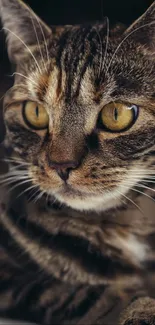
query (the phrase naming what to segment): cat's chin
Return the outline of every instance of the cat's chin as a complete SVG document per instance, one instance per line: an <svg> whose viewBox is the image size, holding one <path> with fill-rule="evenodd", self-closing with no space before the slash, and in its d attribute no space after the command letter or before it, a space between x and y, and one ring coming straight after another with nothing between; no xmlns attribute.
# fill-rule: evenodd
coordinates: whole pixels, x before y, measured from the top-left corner
<svg viewBox="0 0 155 325"><path fill-rule="evenodd" d="M55 193L54 196L59 202L64 204L73 209L80 211L91 211L100 212L111 209L121 205L122 203L119 196L115 196L111 193L106 193L102 195L98 195L86 194L83 193L79 195L72 194L66 193Z"/></svg>

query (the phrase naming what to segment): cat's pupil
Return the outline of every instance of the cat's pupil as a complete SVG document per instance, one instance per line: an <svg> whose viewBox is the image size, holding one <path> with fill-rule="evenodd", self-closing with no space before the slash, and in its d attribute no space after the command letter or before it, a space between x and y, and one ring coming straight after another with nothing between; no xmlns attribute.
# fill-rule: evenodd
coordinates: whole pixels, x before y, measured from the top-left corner
<svg viewBox="0 0 155 325"><path fill-rule="evenodd" d="M38 119L39 113L39 109L37 105L36 110L36 115Z"/></svg>
<svg viewBox="0 0 155 325"><path fill-rule="evenodd" d="M118 119L118 112L117 108L114 108L114 118L116 122Z"/></svg>

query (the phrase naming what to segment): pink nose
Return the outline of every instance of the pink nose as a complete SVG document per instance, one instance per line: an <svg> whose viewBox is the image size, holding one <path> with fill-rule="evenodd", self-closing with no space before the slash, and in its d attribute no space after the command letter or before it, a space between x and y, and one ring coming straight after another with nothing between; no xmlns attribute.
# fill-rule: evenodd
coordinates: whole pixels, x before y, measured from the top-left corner
<svg viewBox="0 0 155 325"><path fill-rule="evenodd" d="M69 177L69 175L72 170L77 168L78 166L78 162L73 162L69 161L58 163L59 162L50 161L50 163L49 164L52 169L56 169L55 170L61 179L66 182Z"/></svg>

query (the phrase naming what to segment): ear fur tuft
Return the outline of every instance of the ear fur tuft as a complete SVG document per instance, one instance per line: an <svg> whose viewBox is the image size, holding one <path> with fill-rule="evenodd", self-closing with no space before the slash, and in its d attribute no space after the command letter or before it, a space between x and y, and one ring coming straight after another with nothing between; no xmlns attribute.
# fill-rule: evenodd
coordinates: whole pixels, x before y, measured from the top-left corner
<svg viewBox="0 0 155 325"><path fill-rule="evenodd" d="M0 17L2 22L3 28L7 36L7 40L8 52L10 60L17 64L20 59L21 55L22 55L32 46L36 45L38 41L42 44L46 39L48 39L51 34L50 28L43 22L41 20L31 9L20 0L0 0Z"/></svg>
<svg viewBox="0 0 155 325"><path fill-rule="evenodd" d="M127 29L125 33L129 38L133 39L137 42L145 46L149 50L153 52L155 51L155 0L152 4L143 15L139 18Z"/></svg>

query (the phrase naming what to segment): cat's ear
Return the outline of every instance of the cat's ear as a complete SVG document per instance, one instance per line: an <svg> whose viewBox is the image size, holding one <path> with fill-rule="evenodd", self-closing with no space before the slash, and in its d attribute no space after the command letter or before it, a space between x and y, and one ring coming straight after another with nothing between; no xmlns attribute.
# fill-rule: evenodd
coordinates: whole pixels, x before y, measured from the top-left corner
<svg viewBox="0 0 155 325"><path fill-rule="evenodd" d="M125 31L126 37L133 39L139 43L143 45L151 51L155 52L155 0L152 4L142 16L138 19Z"/></svg>
<svg viewBox="0 0 155 325"><path fill-rule="evenodd" d="M20 0L0 0L0 16L2 23L3 28L7 36L7 40L8 52L10 60L17 64L24 53L30 51L31 46L37 45L38 43L42 44L44 42L45 44L45 39L49 38L51 31L49 27L45 25L37 15L26 5Z"/></svg>

